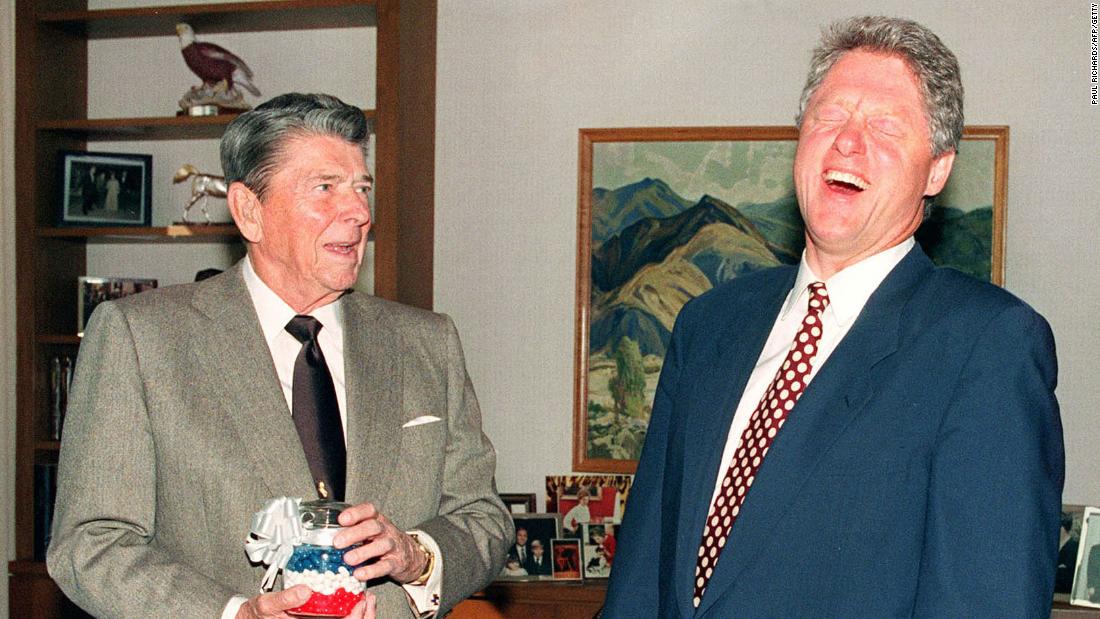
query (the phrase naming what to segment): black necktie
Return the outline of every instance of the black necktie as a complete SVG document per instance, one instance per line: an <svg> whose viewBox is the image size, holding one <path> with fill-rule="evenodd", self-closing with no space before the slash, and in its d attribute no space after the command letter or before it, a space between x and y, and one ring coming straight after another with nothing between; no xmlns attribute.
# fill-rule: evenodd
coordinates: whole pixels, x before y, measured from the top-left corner
<svg viewBox="0 0 1100 619"><path fill-rule="evenodd" d="M332 378L317 340L317 335L323 325L311 316L296 315L284 328L304 345L295 361L292 386L292 415L320 497L342 501L344 496L346 469L346 452L337 398Z"/></svg>

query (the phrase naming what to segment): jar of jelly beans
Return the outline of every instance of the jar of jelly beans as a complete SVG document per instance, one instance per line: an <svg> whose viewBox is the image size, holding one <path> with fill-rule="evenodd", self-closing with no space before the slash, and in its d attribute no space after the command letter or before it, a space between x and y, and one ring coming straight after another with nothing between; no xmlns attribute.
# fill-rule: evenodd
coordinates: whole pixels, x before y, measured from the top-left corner
<svg viewBox="0 0 1100 619"><path fill-rule="evenodd" d="M339 513L350 506L348 504L329 500L301 502L299 513L303 529L302 543L296 546L283 571L283 587L288 588L298 584L306 584L314 592L306 603L287 612L298 616L311 617L343 617L349 614L354 607L364 596L365 584L352 576L355 567L344 562L344 554L356 546L338 549L333 546L333 538L342 529L337 520Z"/></svg>

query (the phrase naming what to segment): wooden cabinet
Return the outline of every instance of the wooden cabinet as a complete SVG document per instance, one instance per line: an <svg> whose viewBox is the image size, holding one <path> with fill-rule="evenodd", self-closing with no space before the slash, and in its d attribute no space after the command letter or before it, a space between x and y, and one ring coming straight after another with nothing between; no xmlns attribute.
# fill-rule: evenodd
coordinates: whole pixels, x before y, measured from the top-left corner
<svg viewBox="0 0 1100 619"><path fill-rule="evenodd" d="M602 607L606 592L607 580L592 580L582 582L554 581L520 582L496 582L457 606L449 617L453 619L592 619Z"/></svg>
<svg viewBox="0 0 1100 619"><path fill-rule="evenodd" d="M89 118L89 109L103 109L89 98L89 47L101 41L122 41L174 34L176 22L187 21L201 34L229 36L261 32L313 31L323 37L326 29L372 28L376 38L375 74L346 77L374 82L375 107L364 112L373 119L375 130L375 208L373 276L374 294L429 309L432 301L436 0L278 0L89 10L83 0L16 0L16 65L15 172L17 335L16 560L9 563L11 617L82 617L57 591L35 553L36 518L35 467L56 463L60 444L49 434L50 358L60 355L75 356L77 350L76 281L86 270L89 253L102 243L140 243L188 251L208 243L235 245L239 242L234 226L166 226L139 228L55 227L60 194L55 163L60 150L87 150L89 143L142 140L190 143L218 138L231 118L174 116ZM353 54L356 50L332 49L331 54ZM140 66L125 66L119 70L140 71ZM271 54L295 52L272 48ZM180 165L175 160L153 165Z"/></svg>

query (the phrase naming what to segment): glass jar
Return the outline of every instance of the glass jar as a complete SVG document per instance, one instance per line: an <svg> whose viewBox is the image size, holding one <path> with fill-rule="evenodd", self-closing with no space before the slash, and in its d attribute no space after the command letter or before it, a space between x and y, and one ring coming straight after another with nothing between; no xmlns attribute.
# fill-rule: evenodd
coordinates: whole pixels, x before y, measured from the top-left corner
<svg viewBox="0 0 1100 619"><path fill-rule="evenodd" d="M283 587L288 588L298 584L306 585L314 592L306 603L287 612L295 615L309 617L343 617L349 614L356 604L364 597L365 583L355 579L352 573L356 567L344 562L344 554L358 545L339 549L333 547L333 538L342 528L337 521L339 513L350 506L345 503L328 500L301 502L298 515L303 526L303 542L296 546L283 572Z"/></svg>

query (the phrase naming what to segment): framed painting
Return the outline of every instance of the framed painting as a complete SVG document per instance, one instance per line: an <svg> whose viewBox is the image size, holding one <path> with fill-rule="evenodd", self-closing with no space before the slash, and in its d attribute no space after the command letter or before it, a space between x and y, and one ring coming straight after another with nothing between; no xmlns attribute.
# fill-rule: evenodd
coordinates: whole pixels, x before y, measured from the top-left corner
<svg viewBox="0 0 1100 619"><path fill-rule="evenodd" d="M735 127L580 129L579 148L573 470L588 472L633 473L643 443L658 377L677 313L686 302L722 282L761 268L798 263L805 242L794 190L792 169L798 134L794 126ZM915 237L933 261L1003 286L1003 259L1009 130L1003 126L967 126L946 188L929 202L929 213Z"/></svg>

